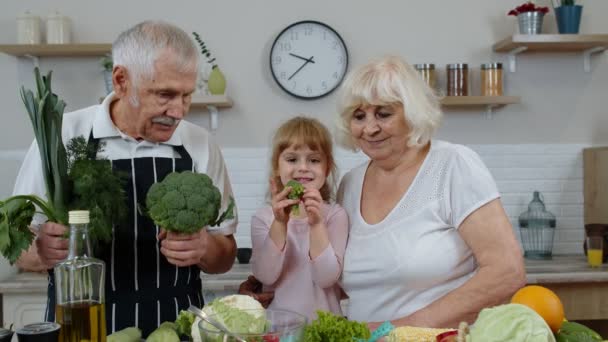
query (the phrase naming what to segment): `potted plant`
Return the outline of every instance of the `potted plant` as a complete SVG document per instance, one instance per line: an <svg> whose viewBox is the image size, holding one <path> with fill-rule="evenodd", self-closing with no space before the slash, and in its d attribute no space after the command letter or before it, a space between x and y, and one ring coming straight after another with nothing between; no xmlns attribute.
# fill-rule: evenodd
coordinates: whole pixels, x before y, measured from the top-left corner
<svg viewBox="0 0 608 342"><path fill-rule="evenodd" d="M210 94L216 95L220 95L224 94L226 87L226 81L224 76L216 62L216 58L212 57L210 50L208 49L206 45L197 32L193 32L193 35L201 50L201 53L205 59L204 63L207 68L211 65L211 70L206 78L207 72L202 72L199 76L199 88L205 88L205 78L206 80L206 86Z"/></svg>
<svg viewBox="0 0 608 342"><path fill-rule="evenodd" d="M532 1L529 1L509 11L508 15L516 16L518 18L519 30L520 34L540 34L542 30L542 26L544 15L549 12L549 7L543 7L535 5Z"/></svg>
<svg viewBox="0 0 608 342"><path fill-rule="evenodd" d="M576 5L576 0L552 0L552 5L553 3L557 23L558 27L558 32L561 34L578 34L579 32L580 22L582 11L583 6L579 5Z"/></svg>
<svg viewBox="0 0 608 342"><path fill-rule="evenodd" d="M100 61L100 63L103 68L103 73L105 85L105 87L108 95L113 89L112 79L113 61L111 57L112 56L107 55L103 57L102 57Z"/></svg>

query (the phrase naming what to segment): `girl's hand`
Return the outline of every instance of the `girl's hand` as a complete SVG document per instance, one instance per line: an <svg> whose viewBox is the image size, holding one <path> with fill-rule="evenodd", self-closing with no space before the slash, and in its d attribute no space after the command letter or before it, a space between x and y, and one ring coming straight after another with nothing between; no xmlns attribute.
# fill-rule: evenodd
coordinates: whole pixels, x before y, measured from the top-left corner
<svg viewBox="0 0 608 342"><path fill-rule="evenodd" d="M291 206L299 203L299 200L295 199L295 200L288 199L287 196L292 189L289 187L285 187L282 191L278 191L278 187L276 184L275 180L271 178L270 180L271 198L271 204L275 219L277 221L284 224L288 224L290 208Z"/></svg>
<svg viewBox="0 0 608 342"><path fill-rule="evenodd" d="M308 217L308 221L309 225L313 226L318 224L322 222L322 215L321 211L323 200L321 195L318 189L306 188L302 199Z"/></svg>

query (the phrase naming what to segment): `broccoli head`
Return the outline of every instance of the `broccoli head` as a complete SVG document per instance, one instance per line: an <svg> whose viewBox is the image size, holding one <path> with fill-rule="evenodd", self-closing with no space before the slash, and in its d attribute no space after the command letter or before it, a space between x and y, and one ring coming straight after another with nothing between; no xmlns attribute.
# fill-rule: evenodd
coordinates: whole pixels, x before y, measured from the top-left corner
<svg viewBox="0 0 608 342"><path fill-rule="evenodd" d="M286 187L291 187L291 190L287 197L289 198L287 199L300 199L302 198L304 193L304 189L303 185L299 182L294 180L291 180L287 182ZM298 204L291 206L291 213L295 216L299 216L299 206Z"/></svg>
<svg viewBox="0 0 608 342"><path fill-rule="evenodd" d="M169 174L161 181L151 186L147 194L146 203L148 214L157 225L169 231L181 233L194 233L206 226L216 226L225 220L234 218L234 198L230 199L229 205L225 212L219 215L219 211L221 207L221 195L218 189L213 185L212 181L207 175L188 171L182 172L173 172Z"/></svg>

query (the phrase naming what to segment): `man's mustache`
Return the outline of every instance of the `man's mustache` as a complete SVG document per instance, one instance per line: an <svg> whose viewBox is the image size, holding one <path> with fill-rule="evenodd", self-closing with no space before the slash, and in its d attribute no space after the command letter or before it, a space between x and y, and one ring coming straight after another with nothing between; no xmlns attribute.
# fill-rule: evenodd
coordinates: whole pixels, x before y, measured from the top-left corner
<svg viewBox="0 0 608 342"><path fill-rule="evenodd" d="M177 125L180 121L181 120L168 116L159 116L152 119L152 121L153 123L157 123L168 126L173 126Z"/></svg>

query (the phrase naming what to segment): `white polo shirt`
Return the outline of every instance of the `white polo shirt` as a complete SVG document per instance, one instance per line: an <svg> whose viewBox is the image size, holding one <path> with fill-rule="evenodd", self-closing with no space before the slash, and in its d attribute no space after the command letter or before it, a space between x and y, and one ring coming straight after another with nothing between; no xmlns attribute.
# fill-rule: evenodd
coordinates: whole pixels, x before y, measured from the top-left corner
<svg viewBox="0 0 608 342"><path fill-rule="evenodd" d="M183 145L192 158L194 171L207 174L211 179L222 195L222 212L227 208L230 197L234 197L223 157L220 148L204 128L183 120L179 124L170 140L162 143L156 143L145 141L138 141L120 131L111 120L109 109L114 97L114 93L110 93L101 104L64 114L63 119L62 138L65 145L73 138L81 135L88 139L92 129L93 137L105 143L104 151L97 156L111 160L150 157L180 158L178 154L173 147ZM13 194L34 194L46 199L46 188L42 172L42 166L37 144L35 139L27 153L16 180ZM223 222L220 227L209 228L209 232L226 235L235 234L238 220L235 207L235 218ZM37 214L34 219L34 223L43 223L46 219L43 215Z"/></svg>

